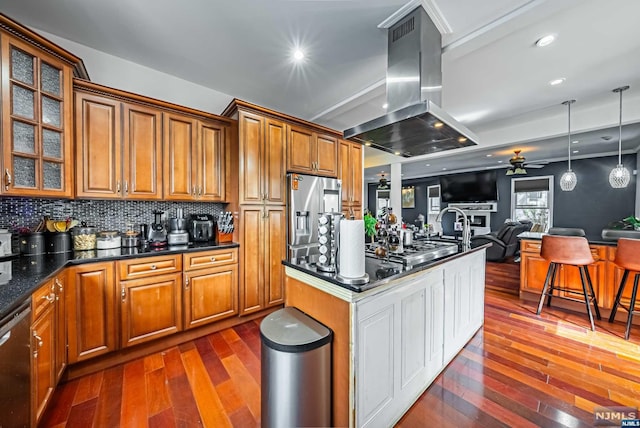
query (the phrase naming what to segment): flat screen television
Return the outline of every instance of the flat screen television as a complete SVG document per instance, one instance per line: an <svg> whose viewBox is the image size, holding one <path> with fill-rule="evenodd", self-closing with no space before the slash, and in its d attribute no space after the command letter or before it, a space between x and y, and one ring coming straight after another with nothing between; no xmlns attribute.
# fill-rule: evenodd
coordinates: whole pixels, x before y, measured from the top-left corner
<svg viewBox="0 0 640 428"><path fill-rule="evenodd" d="M485 202L498 200L497 187L497 177L495 169L490 171L484 171L451 175L440 177L441 195L442 201L447 203L454 202Z"/></svg>

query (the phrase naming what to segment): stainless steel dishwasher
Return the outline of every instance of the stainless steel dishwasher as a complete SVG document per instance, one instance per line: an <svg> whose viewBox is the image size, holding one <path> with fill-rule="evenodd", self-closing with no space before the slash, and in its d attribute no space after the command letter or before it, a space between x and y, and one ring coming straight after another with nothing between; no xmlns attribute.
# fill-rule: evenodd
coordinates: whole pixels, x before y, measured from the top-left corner
<svg viewBox="0 0 640 428"><path fill-rule="evenodd" d="M16 309L0 320L0 424L3 428L14 427L25 427L30 425L30 317L31 313L30 300L28 299Z"/></svg>

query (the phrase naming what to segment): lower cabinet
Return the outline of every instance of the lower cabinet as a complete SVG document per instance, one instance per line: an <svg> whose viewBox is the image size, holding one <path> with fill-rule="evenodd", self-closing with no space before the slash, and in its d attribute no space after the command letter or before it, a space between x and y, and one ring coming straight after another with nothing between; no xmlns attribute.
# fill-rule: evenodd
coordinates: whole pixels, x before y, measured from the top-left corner
<svg viewBox="0 0 640 428"><path fill-rule="evenodd" d="M238 314L238 278L237 249L185 254L184 293L184 325L186 329L195 327L233 316Z"/></svg>
<svg viewBox="0 0 640 428"><path fill-rule="evenodd" d="M126 281L120 281L120 300L121 304L120 317L121 347L126 347L145 342L175 333L182 330L182 306L181 273L157 276Z"/></svg>
<svg viewBox="0 0 640 428"><path fill-rule="evenodd" d="M116 312L114 262L100 262L77 266L70 269L68 277L69 284L66 295L67 309L68 359L70 364L115 351L117 347Z"/></svg>
<svg viewBox="0 0 640 428"><path fill-rule="evenodd" d="M284 278L284 270L281 261L286 258L286 214L284 206L274 205L246 205L241 207L241 223L240 228L241 238L242 264L240 274L240 314L243 315L258 311L271 306L282 304L284 300L283 288Z"/></svg>
<svg viewBox="0 0 640 428"><path fill-rule="evenodd" d="M483 323L484 314L485 252L481 251L446 263L432 271L404 280L386 292L358 301L355 305L354 373L355 377L355 426L392 426L477 331Z"/></svg>
<svg viewBox="0 0 640 428"><path fill-rule="evenodd" d="M55 293L53 279L41 287L32 297L31 348L32 352L31 371L31 399L32 417L31 426L36 426L43 413L56 385L56 352L55 348L56 334L56 316Z"/></svg>
<svg viewBox="0 0 640 428"><path fill-rule="evenodd" d="M428 274L400 285L392 291L356 305L356 388L356 426L389 426L408 406L430 381L434 379L443 367L444 313L444 294L443 269L436 269Z"/></svg>

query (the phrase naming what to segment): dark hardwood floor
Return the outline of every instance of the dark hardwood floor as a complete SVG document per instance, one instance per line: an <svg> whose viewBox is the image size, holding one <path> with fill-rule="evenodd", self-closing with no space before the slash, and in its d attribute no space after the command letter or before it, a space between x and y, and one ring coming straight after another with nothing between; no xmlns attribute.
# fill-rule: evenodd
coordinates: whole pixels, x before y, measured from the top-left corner
<svg viewBox="0 0 640 428"><path fill-rule="evenodd" d="M546 307L541 316L536 316L534 304L521 301L514 295L493 290L513 288L513 265L496 263L487 269L487 283L493 286L486 292L485 325L397 424L402 427L514 427L555 426L588 427L594 424L594 407L619 405L636 407L640 405L640 328L633 327L630 341L624 341L624 323L597 322L595 332L590 331L586 314ZM260 422L260 354L259 321L252 321L123 365L71 381L58 387L41 425L76 427L189 427L258 426Z"/></svg>

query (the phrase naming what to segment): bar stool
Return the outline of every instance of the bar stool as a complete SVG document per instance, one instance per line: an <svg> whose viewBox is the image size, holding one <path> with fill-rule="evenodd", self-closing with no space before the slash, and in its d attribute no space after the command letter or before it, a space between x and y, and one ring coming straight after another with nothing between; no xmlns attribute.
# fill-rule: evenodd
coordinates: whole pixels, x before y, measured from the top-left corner
<svg viewBox="0 0 640 428"><path fill-rule="evenodd" d="M587 266L595 262L591 253L587 239L583 237L555 235L546 235L542 237L541 256L546 260L550 262L537 311L538 316L541 312L545 296L547 297L547 307L551 305L552 296L576 302L585 302L592 332L595 328L590 303L593 303L598 321L601 317L594 290ZM558 266L563 264L577 266L580 272L580 276L583 292L556 286L556 278L558 271ZM575 294L583 296L584 300L566 296L553 296L554 290Z"/></svg>
<svg viewBox="0 0 640 428"><path fill-rule="evenodd" d="M632 323L633 314L640 314L640 311L635 311L635 306L640 275L640 239L619 238L617 245L616 255L614 261L616 265L624 270L623 274L612 310L609 318L609 322L613 322L619 305L628 312L627 323L625 335L625 339L628 340ZM634 273L634 283L629 307L623 306L620 302L628 276L630 272Z"/></svg>

